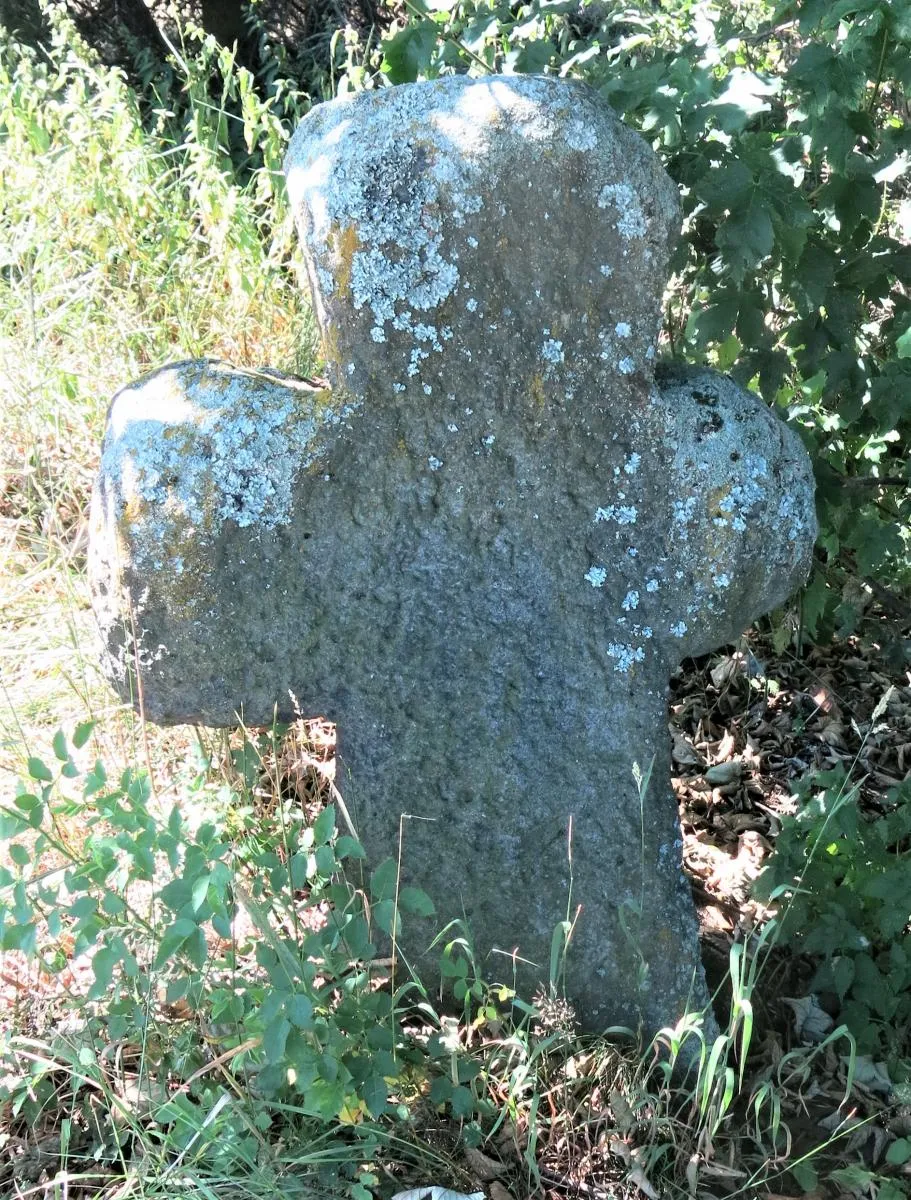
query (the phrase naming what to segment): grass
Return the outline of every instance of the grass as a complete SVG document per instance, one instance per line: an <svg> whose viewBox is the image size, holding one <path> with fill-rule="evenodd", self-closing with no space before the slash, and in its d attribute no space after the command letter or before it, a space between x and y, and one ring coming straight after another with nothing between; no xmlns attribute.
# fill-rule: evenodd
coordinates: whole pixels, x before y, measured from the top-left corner
<svg viewBox="0 0 911 1200"><path fill-rule="evenodd" d="M90 712L113 718L109 694L96 675L82 563L87 543L87 511L107 405L118 387L164 361L205 355L306 371L312 364L313 329L299 282L301 268L278 172L286 129L273 110L282 106L293 117L300 100L288 90L269 106L257 100L248 79L212 41L200 41L167 92L145 111L117 72L96 68L69 26L58 25L54 46L45 57L5 44L0 75L0 171L2 175L2 244L7 248L0 272L0 341L4 394L0 423L0 547L2 558L0 646L3 766L15 765L24 727L31 743ZM232 131L225 108L237 109L247 140L261 148L258 161L237 170L227 153ZM217 66L225 76L222 94L210 97L210 80Z"/></svg>
<svg viewBox="0 0 911 1200"><path fill-rule="evenodd" d="M630 1197L750 1196L784 1188L784 1172L809 1186L814 1145L796 1150L786 1115L799 1109L817 1059L850 1051L840 1029L819 1046L770 1060L755 1053L751 998L766 934L731 951L729 1018L719 1039L706 1046L698 1015L643 1049L576 1037L571 1013L553 990L528 1003L479 979L467 943L447 933L446 956L462 985L455 1007L415 978L395 979L370 950L369 932L395 891L378 871L359 892L341 883L337 866L358 847L334 826L330 792L317 764L328 756L326 733L299 724L277 737L144 728L112 698L97 669L84 565L88 503L107 403L117 387L165 361L205 354L306 372L314 367L314 335L278 171L282 145L305 100L280 83L264 103L226 51L190 34L176 51L174 82L142 107L117 73L100 69L60 22L46 57L5 42L0 59L0 334L4 397L0 420L0 746L4 946L2 972L7 1004L0 1057L0 1185L9 1195L262 1197L344 1194L358 1200L427 1182L473 1191L480 1179L520 1196L550 1191ZM830 1103L837 1114L852 1090L848 1073Z"/></svg>

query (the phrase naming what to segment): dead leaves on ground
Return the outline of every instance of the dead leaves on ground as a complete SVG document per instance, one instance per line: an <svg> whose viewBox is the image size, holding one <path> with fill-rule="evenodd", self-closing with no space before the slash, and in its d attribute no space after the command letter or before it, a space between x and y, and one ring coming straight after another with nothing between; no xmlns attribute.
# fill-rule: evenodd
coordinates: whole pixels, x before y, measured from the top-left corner
<svg viewBox="0 0 911 1200"><path fill-rule="evenodd" d="M843 765L862 781L861 802L876 807L887 789L899 785L911 771L911 690L908 678L887 674L875 651L853 641L810 649L803 659L777 656L755 636L733 651L685 665L672 682L671 719L673 782L681 810L685 863L693 881L704 929L732 934L738 928L751 928L765 913L748 899L752 885L773 848L783 815L793 811L793 783L810 773ZM887 696L882 715L872 718Z"/></svg>

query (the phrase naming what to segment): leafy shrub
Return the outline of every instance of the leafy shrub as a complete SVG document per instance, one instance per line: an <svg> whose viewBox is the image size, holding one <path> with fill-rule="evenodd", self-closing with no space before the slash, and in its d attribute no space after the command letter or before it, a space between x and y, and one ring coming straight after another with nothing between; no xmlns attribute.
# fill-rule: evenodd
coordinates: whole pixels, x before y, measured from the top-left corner
<svg viewBox="0 0 911 1200"><path fill-rule="evenodd" d="M428 896L414 888L398 889L395 862L380 864L358 888L341 873L364 856L356 838L336 830L332 805L308 822L298 801L276 799L272 813L252 806L249 787L215 783L207 761L188 783L182 803L157 803L144 773L130 769L112 780L101 761L82 771L72 757L91 737L92 724L84 724L69 743L61 732L54 740L54 764L33 757L10 805L0 807L0 832L9 865L0 868L0 950L21 952L51 974L66 969L73 958L90 954L94 983L77 997L51 1054L31 1055L29 1038L12 1037L2 1095L32 1125L54 1105L60 1072L75 1074L75 1088L110 1089L103 1048L113 1045L143 1046L137 1086L150 1099L148 1119L164 1163L181 1161L191 1144L197 1169L243 1175L257 1162L259 1134L294 1115L298 1136L321 1146L309 1169L325 1183L344 1184L352 1196L367 1200L358 1165L373 1159L383 1138L375 1122L386 1115L401 1122L426 1086L435 1102L468 1119L481 1107L480 1064L465 1059L457 1036L453 1042L417 981L407 979L398 989L383 986L376 942L414 914L432 914ZM487 995L472 973L457 939L445 949L450 973L469 983L462 998ZM252 779L263 754L274 750L274 734L234 752L235 762ZM402 1016L420 1003L427 1032L421 1044L403 1028ZM108 1096L112 1113L127 1107L114 1091Z"/></svg>
<svg viewBox="0 0 911 1200"><path fill-rule="evenodd" d="M452 926L439 939L442 979L451 983L455 1007L445 1011L413 974L400 979L376 950L380 935L399 934L408 917L432 915L430 900L416 888L398 888L396 863L388 861L358 881L362 849L350 833L337 831L334 807L307 812L278 769L277 730L236 747L222 779L208 754L174 790L179 799L152 795L147 775L131 768L113 778L100 760L86 761L92 723L54 739L55 762L33 756L10 804L0 805L0 945L10 972L17 952L49 977L90 961L90 982L55 994L53 1020L0 1039L0 1098L9 1132L54 1131L71 1139L65 1161L71 1182L139 1162L149 1197L231 1180L232 1194L306 1196L317 1190L368 1200L378 1183L378 1163L413 1161L420 1178L450 1179L460 1168L423 1145L421 1120L463 1149L496 1145L505 1125L527 1131L512 1167L540 1185L540 1160L571 1144L579 1117L625 1148L622 1159L610 1167L611 1149L601 1154L610 1178L689 1187L721 1146L756 1158L754 1179L774 1179L790 1136L783 1104L789 1086L805 1084L815 1054L847 1041L843 1026L811 1052L793 1051L756 1075L747 1065L753 1029L751 996L767 932L751 948L731 947L732 1009L728 1029L707 1043L701 1014L692 1014L660 1033L646 1055L574 1037L572 1010L551 989L530 1005L478 977L467 930Z"/></svg>
<svg viewBox="0 0 911 1200"><path fill-rule="evenodd" d="M797 784L797 793L802 805L796 815L784 818L774 854L759 882L759 894L782 901L779 932L782 943L822 960L811 985L814 990L833 992L840 1007L840 1019L853 1031L860 1052L887 1058L895 1071L893 1080L902 1080L911 1072L911 912L911 782L890 790L880 813L863 812L859 803L860 786L851 786L845 770L840 767Z"/></svg>

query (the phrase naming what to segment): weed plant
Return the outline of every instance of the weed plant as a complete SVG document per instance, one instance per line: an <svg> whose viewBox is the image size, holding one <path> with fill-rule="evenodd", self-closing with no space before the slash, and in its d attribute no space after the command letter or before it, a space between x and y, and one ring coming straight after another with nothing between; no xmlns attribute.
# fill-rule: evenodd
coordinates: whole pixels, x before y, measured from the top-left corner
<svg viewBox="0 0 911 1200"><path fill-rule="evenodd" d="M94 727L88 723L53 739L53 760L32 757L10 803L0 806L0 833L8 865L0 869L0 943L9 971L30 962L38 980L66 974L72 992L56 992L43 1024L28 1005L5 1040L0 1098L10 1135L67 1145L55 1165L73 1184L104 1180L120 1194L158 1195L189 1188L217 1196L222 1184L268 1195L340 1194L367 1200L383 1181L441 1182L472 1191L478 1158L510 1181L516 1194L581 1178L650 1195L750 1195L788 1170L792 1141L784 1113L790 1087L806 1085L814 1059L850 1037L839 1027L818 1048L792 1052L773 1065L751 1066L752 994L769 929L749 949L735 944L731 954L732 1005L726 1030L707 1039L703 1017L691 1014L644 1049L579 1037L558 988L564 941L541 994L531 1003L481 977L466 929L450 926L438 939L441 978L451 980L450 999L434 995L412 971L396 977L378 942L397 937L412 915L433 915L425 893L399 886L393 859L362 875L363 852L353 833L336 828L337 809L321 795L290 789L282 729L235 743L228 760L202 751L172 799L155 798L143 771L110 772L92 753Z"/></svg>
<svg viewBox="0 0 911 1200"><path fill-rule="evenodd" d="M118 72L97 66L61 13L55 10L53 43L40 52L22 47L0 32L0 364L3 382L0 430L0 658L7 766L22 756L13 714L46 744L61 720L73 724L111 704L96 679L86 592L81 567L87 540L88 502L107 404L118 387L168 360L208 354L248 365L267 363L302 373L312 370L314 341L280 171L283 144L306 99L278 80L264 101L230 53L191 29L176 48L172 70L140 104ZM236 142L251 151L237 161Z"/></svg>
<svg viewBox="0 0 911 1200"><path fill-rule="evenodd" d="M911 836L911 783L907 781L888 790L877 812L864 812L859 802L862 782L855 778L856 760L849 770L842 765L795 783L798 811L784 819L773 856L756 893L772 901L784 901L777 932L780 942L816 959L820 964L811 983L812 990L834 996L842 1019L852 1030L861 1053L884 1063L893 1083L907 1086L911 1078L911 950L908 849ZM889 698L888 692L873 712L868 735L885 713Z"/></svg>

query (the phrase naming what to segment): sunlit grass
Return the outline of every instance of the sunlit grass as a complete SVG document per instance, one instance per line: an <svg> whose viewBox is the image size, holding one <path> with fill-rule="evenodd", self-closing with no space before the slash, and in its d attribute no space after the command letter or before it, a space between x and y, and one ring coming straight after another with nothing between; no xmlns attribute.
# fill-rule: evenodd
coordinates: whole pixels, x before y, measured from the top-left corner
<svg viewBox="0 0 911 1200"><path fill-rule="evenodd" d="M25 750L87 715L111 717L117 708L99 673L84 570L89 502L107 407L116 390L147 370L184 357L208 356L302 372L312 369L313 330L301 283L301 265L278 169L284 143L299 102L289 89L279 105L264 105L226 52L200 38L155 112L143 111L118 72L96 67L69 27L59 27L50 60L7 42L0 57L0 242L6 249L0 267L0 367L3 392L0 425L0 767L12 769ZM230 108L243 116L248 143L259 155L241 174L227 153ZM212 96L210 82L217 67L225 80L221 95ZM126 747L135 743L131 718L125 718Z"/></svg>

